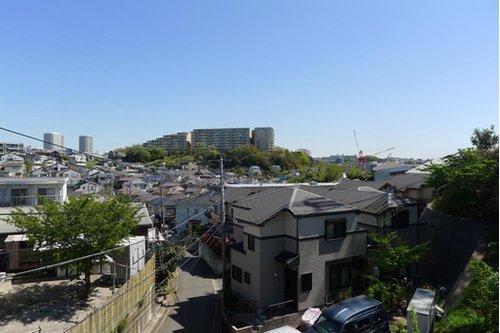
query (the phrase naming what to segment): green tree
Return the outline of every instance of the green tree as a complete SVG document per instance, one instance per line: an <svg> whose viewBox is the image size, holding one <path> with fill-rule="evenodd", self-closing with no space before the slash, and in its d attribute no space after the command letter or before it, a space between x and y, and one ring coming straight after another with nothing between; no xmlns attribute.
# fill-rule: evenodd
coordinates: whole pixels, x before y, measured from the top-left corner
<svg viewBox="0 0 500 333"><path fill-rule="evenodd" d="M112 249L122 240L130 235L137 224L139 219L137 206L133 205L127 198L121 197L109 198L103 201L98 201L94 196L86 195L78 197L72 197L63 204L48 200L44 200L40 206L35 207L33 212L26 213L18 208L7 221L25 231L31 244L37 246L43 245L47 250L38 252L44 259L54 262L59 262L73 259ZM74 262L77 269L85 274L85 285L88 294L91 286L90 279L92 265L101 257L93 257Z"/></svg>
<svg viewBox="0 0 500 333"><path fill-rule="evenodd" d="M33 165L30 160L27 160L27 158L24 162L24 164L26 172L28 172L32 171L33 167Z"/></svg>
<svg viewBox="0 0 500 333"><path fill-rule="evenodd" d="M99 161L96 159L92 159L94 160L88 160L86 163L86 167L87 169L91 169L95 167L95 166L99 164Z"/></svg>
<svg viewBox="0 0 500 333"><path fill-rule="evenodd" d="M449 214L474 218L491 219L498 220L498 153L496 158L475 149L464 149L453 155L446 156L443 164L431 165L430 169L431 174L427 180L427 184L435 189L435 197L434 206L438 209Z"/></svg>
<svg viewBox="0 0 500 333"><path fill-rule="evenodd" d="M351 179L355 179L366 180L370 178L370 174L366 171L357 166L352 166L348 168L346 172L347 178Z"/></svg>
<svg viewBox="0 0 500 333"><path fill-rule="evenodd" d="M370 278L370 285L366 292L367 295L375 298L381 300L387 310L392 313L398 308L400 302L410 296L410 289L406 282L398 278L399 269L405 267L409 264L419 261L421 257L427 250L427 243L421 244L415 246L411 246L406 243L394 232L384 235L370 234L369 236L373 244L369 254L369 259L371 266L378 268L381 275L381 279L373 277Z"/></svg>
<svg viewBox="0 0 500 333"><path fill-rule="evenodd" d="M151 160L151 154L147 149L140 145L136 145L129 147L125 148L125 154L124 161L131 162L138 162L143 163L147 162Z"/></svg>
<svg viewBox="0 0 500 333"><path fill-rule="evenodd" d="M265 170L269 170L271 165L268 157L265 153L259 150L253 145L242 145L226 152L225 157L229 160L228 165L231 167L242 167L258 166Z"/></svg>
<svg viewBox="0 0 500 333"><path fill-rule="evenodd" d="M148 150L150 154L150 161L156 161L162 159L166 156L166 153L164 149L160 147L153 147Z"/></svg>
<svg viewBox="0 0 500 333"><path fill-rule="evenodd" d="M400 269L406 267L408 264L416 262L420 260L421 256L425 254L428 248L428 244L424 243L413 246L408 245L402 238L398 236L396 232L392 232L385 235L379 235L372 233L368 236L374 245L370 254L370 258L372 265L377 267L380 271L382 273L395 277Z"/></svg>
<svg viewBox="0 0 500 333"><path fill-rule="evenodd" d="M498 328L499 298L499 274L484 262L475 260L470 263L473 276L471 282L464 291L463 306L473 309L476 313L484 319L484 323L486 330L491 331Z"/></svg>
<svg viewBox="0 0 500 333"><path fill-rule="evenodd" d="M319 172L318 179L314 179L321 182L332 182L337 180L342 177L343 171L341 167L339 165L330 163L322 163L318 165L319 167Z"/></svg>
<svg viewBox="0 0 500 333"><path fill-rule="evenodd" d="M499 136L495 132L494 127L492 124L489 128L481 129L478 128L474 129L473 133L471 137L471 141L473 145L477 150L484 151L490 151L498 148Z"/></svg>
<svg viewBox="0 0 500 333"><path fill-rule="evenodd" d="M474 148L461 149L456 154L445 156L443 164L435 164L430 166L431 175L427 180L427 184L435 189L435 197L434 206L441 211L454 215L493 220L498 220L498 180L499 176L498 169L498 135L495 134L493 126L486 129L475 129L471 139Z"/></svg>

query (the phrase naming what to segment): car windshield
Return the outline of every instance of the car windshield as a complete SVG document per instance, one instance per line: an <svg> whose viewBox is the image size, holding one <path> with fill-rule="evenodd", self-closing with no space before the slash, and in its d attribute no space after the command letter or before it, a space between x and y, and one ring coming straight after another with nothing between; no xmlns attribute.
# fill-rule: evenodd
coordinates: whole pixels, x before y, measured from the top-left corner
<svg viewBox="0 0 500 333"><path fill-rule="evenodd" d="M320 333L338 333L340 332L342 327L341 324L335 321L331 320L327 318L322 315L322 317L321 315L313 326L316 331Z"/></svg>

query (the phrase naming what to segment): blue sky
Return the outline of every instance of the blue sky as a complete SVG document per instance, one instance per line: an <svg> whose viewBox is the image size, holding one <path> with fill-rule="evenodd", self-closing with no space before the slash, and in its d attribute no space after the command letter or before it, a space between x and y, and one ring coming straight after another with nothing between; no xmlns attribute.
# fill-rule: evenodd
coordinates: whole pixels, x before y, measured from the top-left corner
<svg viewBox="0 0 500 333"><path fill-rule="evenodd" d="M316 156L339 153L352 154L356 152L352 131L356 129L362 148L369 151L396 145L395 156L436 157L466 146L473 128L498 123L498 2L493 0L418 0L254 1L33 1L3 0L0 5L0 125L40 137L49 130L65 133L67 146L76 147L78 134L91 134L99 151L142 142L169 133L197 128L271 126L275 128L277 144L291 149L308 148ZM33 144L28 140L0 132L0 140L13 140Z"/></svg>

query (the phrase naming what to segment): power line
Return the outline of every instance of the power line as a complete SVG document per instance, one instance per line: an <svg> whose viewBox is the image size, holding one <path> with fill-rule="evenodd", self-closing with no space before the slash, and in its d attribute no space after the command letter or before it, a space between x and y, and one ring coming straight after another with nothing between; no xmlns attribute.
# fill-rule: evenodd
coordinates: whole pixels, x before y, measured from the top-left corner
<svg viewBox="0 0 500 333"><path fill-rule="evenodd" d="M15 134L21 136L37 141L44 143L50 144L50 145L59 147L74 152L78 152L78 153L90 156L95 157L95 155L84 152L79 152L78 150L74 149L48 141L34 137L30 135L26 134L13 130L2 127L0 127L0 131L1 130Z"/></svg>

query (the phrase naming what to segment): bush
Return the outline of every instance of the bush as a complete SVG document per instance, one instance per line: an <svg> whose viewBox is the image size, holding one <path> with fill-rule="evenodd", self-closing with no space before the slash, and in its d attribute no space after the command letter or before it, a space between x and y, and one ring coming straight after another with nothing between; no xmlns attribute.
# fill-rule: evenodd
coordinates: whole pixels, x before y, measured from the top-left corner
<svg viewBox="0 0 500 333"><path fill-rule="evenodd" d="M444 318L437 322L434 328L435 333L463 333L484 332L488 332L484 328L484 323L483 319L479 317L475 312L470 309L464 308L456 309L449 312Z"/></svg>
<svg viewBox="0 0 500 333"><path fill-rule="evenodd" d="M408 333L407 328L405 324L401 322L397 322L390 325L390 332L393 333Z"/></svg>

